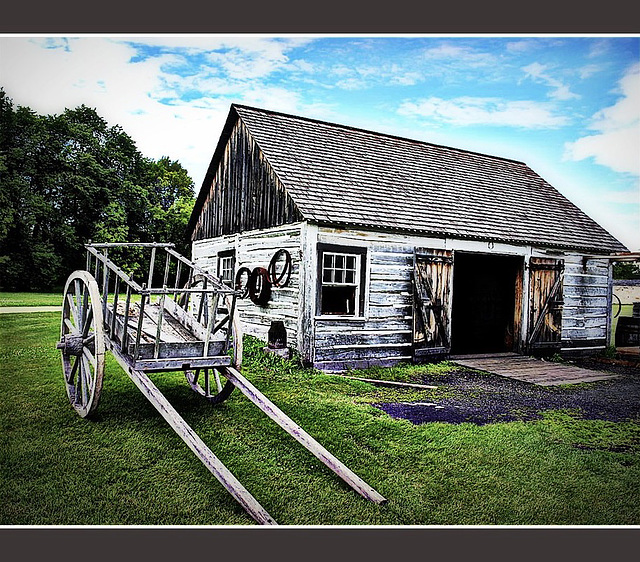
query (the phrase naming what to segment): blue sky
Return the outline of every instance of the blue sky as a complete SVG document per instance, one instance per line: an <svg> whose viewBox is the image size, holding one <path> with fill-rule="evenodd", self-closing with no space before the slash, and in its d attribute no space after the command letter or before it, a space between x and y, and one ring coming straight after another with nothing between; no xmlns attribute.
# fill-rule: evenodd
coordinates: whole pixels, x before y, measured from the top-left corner
<svg viewBox="0 0 640 562"><path fill-rule="evenodd" d="M0 36L0 84L17 105L26 105L41 113L57 113L83 103L94 108L111 124L120 124L146 156L157 158L166 155L183 163L199 188L231 103L246 104L524 161L629 247L640 251L640 36L368 36L152 35L148 36Z"/></svg>

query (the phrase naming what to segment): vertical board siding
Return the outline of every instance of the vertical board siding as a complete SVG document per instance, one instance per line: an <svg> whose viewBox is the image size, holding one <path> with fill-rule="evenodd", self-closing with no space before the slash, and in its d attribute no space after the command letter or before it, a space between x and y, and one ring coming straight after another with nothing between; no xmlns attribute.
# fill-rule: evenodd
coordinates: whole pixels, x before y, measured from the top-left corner
<svg viewBox="0 0 640 562"><path fill-rule="evenodd" d="M278 249L287 249L291 255L292 271L288 284L284 287L272 287L269 302L264 306L257 306L249 298L237 300L237 305L239 316L244 333L260 338L266 342L268 338L268 331L272 321L283 320L287 334L288 346L297 348L299 304L301 249L300 224L257 231L197 241L193 243L193 258L196 264L215 274L217 270L217 254L221 251L235 249L235 271L242 267L254 268L261 267L267 268L271 259Z"/></svg>
<svg viewBox="0 0 640 562"><path fill-rule="evenodd" d="M562 349L570 349L600 347L606 346L608 329L610 321L610 270L607 260L597 259L587 260L585 267L582 255L576 254L571 254L565 257L565 272L563 290L564 301L562 323Z"/></svg>
<svg viewBox="0 0 640 562"><path fill-rule="evenodd" d="M193 241L217 238L226 235L246 231L250 231L299 222L302 217L278 178L242 122L238 120L231 134L216 172L192 235Z"/></svg>

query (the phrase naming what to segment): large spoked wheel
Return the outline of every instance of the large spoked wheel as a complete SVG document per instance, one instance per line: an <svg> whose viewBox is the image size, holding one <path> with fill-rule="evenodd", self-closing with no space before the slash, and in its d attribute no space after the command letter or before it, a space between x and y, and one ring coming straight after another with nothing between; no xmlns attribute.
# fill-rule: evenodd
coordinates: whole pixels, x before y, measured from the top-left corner
<svg viewBox="0 0 640 562"><path fill-rule="evenodd" d="M76 271L68 278L64 291L60 341L57 346L62 351L62 365L67 394L71 404L79 415L84 418L92 413L97 407L102 387L104 368L105 345L103 329L103 311L98 286L93 276L86 271Z"/></svg>
<svg viewBox="0 0 640 562"><path fill-rule="evenodd" d="M185 371L185 376L191 388L196 392L208 400L212 404L219 404L229 397L235 387L232 383L225 378L224 374L225 372L224 367L219 368L212 368L196 369L192 371Z"/></svg>

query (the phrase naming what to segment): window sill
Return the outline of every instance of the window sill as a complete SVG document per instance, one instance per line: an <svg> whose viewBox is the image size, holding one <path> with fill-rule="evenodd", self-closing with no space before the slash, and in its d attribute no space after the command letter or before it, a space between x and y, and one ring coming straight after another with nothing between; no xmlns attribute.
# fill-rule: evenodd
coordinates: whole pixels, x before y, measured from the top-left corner
<svg viewBox="0 0 640 562"><path fill-rule="evenodd" d="M363 322L367 321L367 317L363 316L343 315L321 315L313 317L315 320L326 321L358 321Z"/></svg>

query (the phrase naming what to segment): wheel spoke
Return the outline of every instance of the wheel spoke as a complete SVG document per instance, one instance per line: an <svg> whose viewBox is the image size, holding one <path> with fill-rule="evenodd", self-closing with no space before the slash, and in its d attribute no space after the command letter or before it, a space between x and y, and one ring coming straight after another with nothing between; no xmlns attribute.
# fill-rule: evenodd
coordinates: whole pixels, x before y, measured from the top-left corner
<svg viewBox="0 0 640 562"><path fill-rule="evenodd" d="M219 375L218 370L214 369L214 375L218 392L221 392L222 390L222 386Z"/></svg>
<svg viewBox="0 0 640 562"><path fill-rule="evenodd" d="M83 350L83 355L91 364L94 368L94 370L97 364L96 358L94 356L88 348L84 347Z"/></svg>
<svg viewBox="0 0 640 562"><path fill-rule="evenodd" d="M82 396L83 400L82 405L84 406L88 404L88 394L90 387L91 374L90 367L87 358L83 356L81 357L82 363L82 373L83 377L82 392Z"/></svg>
<svg viewBox="0 0 640 562"><path fill-rule="evenodd" d="M82 320L83 314L82 315L81 296L81 286L80 282L77 278L74 283L75 287L76 305L76 316L78 319L78 323L77 327L80 332L83 328L82 324Z"/></svg>
<svg viewBox="0 0 640 562"><path fill-rule="evenodd" d="M91 307L88 312L86 319L84 321L84 327L82 332L82 336L83 338L87 337L88 333L93 321L93 307Z"/></svg>
<svg viewBox="0 0 640 562"><path fill-rule="evenodd" d="M206 396L210 396L210 383L209 370L207 367L205 370L204 368L205 388L205 394Z"/></svg>
<svg viewBox="0 0 640 562"><path fill-rule="evenodd" d="M77 329L76 327L69 318L64 318L64 323L67 327L71 333L77 333Z"/></svg>
<svg viewBox="0 0 640 562"><path fill-rule="evenodd" d="M79 322L76 309L76 306L73 299L73 295L71 293L67 293L66 298L67 296L67 301L71 315L73 316L73 321L76 326L77 326ZM75 328L74 326L74 330L75 332Z"/></svg>
<svg viewBox="0 0 640 562"><path fill-rule="evenodd" d="M76 374L79 363L77 356L74 361L68 376L66 380L69 384L73 384L74 378Z"/></svg>
<svg viewBox="0 0 640 562"><path fill-rule="evenodd" d="M86 334L85 330L87 329L86 326L91 323L88 318L89 316L89 310L93 311L89 307L89 293L86 289L83 296L82 319L82 326L81 330L84 336Z"/></svg>
<svg viewBox="0 0 640 562"><path fill-rule="evenodd" d="M76 372L77 376L77 379L74 379L74 387L75 391L74 402L76 404L81 404L80 400L83 384L83 367L81 357L76 357L76 363L79 367Z"/></svg>

